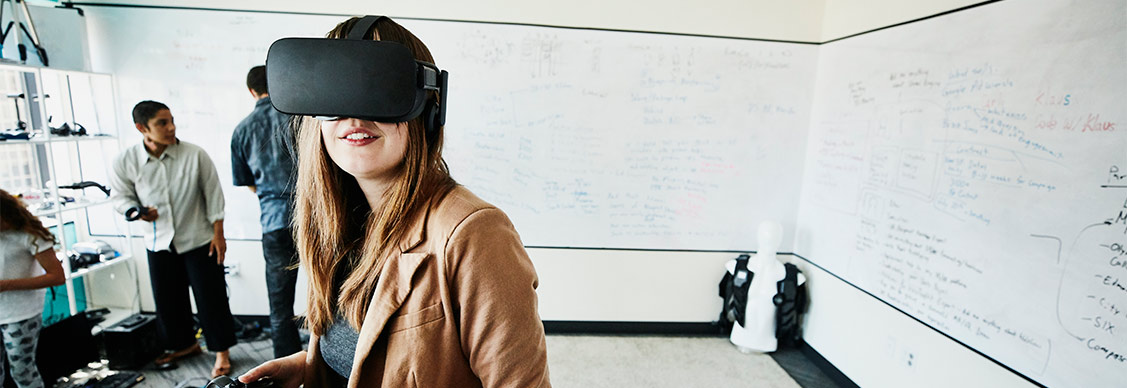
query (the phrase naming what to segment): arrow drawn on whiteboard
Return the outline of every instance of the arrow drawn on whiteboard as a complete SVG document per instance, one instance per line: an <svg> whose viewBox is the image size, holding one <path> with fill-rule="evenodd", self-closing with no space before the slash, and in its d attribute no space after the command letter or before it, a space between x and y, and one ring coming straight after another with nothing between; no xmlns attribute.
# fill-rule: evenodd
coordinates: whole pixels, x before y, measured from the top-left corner
<svg viewBox="0 0 1127 388"><path fill-rule="evenodd" d="M1067 326L1063 322L1060 312L1061 304L1061 297L1063 285L1063 280L1067 271L1067 259L1064 268L1061 269L1060 278L1058 282L1056 314L1057 315L1058 323L1066 333L1081 342L1082 342L1086 339L1069 331ZM1088 229L1099 226L1105 226L1110 225L1110 223L1104 222L1090 225L1084 228L1080 231L1070 247L1070 252L1074 252L1076 244L1079 242L1080 238Z"/></svg>
<svg viewBox="0 0 1127 388"><path fill-rule="evenodd" d="M1061 239L1059 237L1047 235L1043 235L1031 234L1030 237L1051 239L1056 241L1058 246L1057 253L1057 264L1060 264L1061 254L1061 249L1063 244Z"/></svg>
<svg viewBox="0 0 1127 388"><path fill-rule="evenodd" d="M1080 238L1088 229L1099 226L1107 226L1112 225L1112 221L1107 221L1103 222L1090 225L1084 228L1078 233L1076 238L1073 243L1070 247L1070 251L1075 250L1075 245L1079 242Z"/></svg>
<svg viewBox="0 0 1127 388"><path fill-rule="evenodd" d="M1052 349L1052 339L1048 338L1046 338L1048 349L1046 357L1045 362L1039 373L1043 374L1046 369L1052 354L1051 347Z"/></svg>
<svg viewBox="0 0 1127 388"><path fill-rule="evenodd" d="M1010 151L1014 158L1019 164L1021 167L1024 172L1025 170L1025 164L1020 156L1017 152L1010 150Z"/></svg>
<svg viewBox="0 0 1127 388"><path fill-rule="evenodd" d="M1063 284L1064 271L1062 269L1062 274L1060 282L1058 283L1057 298L1057 306L1056 313L1058 322L1064 331L1071 336L1081 342L1085 340L1083 337L1078 336L1071 332L1068 328L1063 322L1060 312L1060 304L1061 291Z"/></svg>

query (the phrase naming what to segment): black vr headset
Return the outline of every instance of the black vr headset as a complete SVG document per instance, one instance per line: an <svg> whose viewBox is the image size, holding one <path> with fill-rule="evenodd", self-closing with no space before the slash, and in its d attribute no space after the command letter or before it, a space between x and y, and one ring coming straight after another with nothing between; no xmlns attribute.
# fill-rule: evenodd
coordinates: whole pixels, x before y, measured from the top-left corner
<svg viewBox="0 0 1127 388"><path fill-rule="evenodd" d="M354 118L391 123L408 121L422 115L428 133L433 133L445 123L448 74L433 64L415 60L406 46L395 42L368 40L362 39L383 16L365 16L355 24L345 39L309 38L285 38L275 41L269 49L266 65L267 84L272 105L279 111L289 114L311 116L323 120ZM428 98L428 91L435 91L440 95L438 100Z"/></svg>

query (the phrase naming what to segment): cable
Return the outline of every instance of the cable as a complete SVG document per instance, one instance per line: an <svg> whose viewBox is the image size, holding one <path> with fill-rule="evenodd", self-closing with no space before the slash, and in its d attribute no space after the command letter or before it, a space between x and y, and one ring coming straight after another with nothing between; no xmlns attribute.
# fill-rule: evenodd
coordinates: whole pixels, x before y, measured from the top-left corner
<svg viewBox="0 0 1127 388"><path fill-rule="evenodd" d="M46 304L49 308L45 311L48 318L48 322L44 322L44 326L49 326L55 323L53 319L54 319L55 308L54 303L57 299L57 295L54 287L49 287L48 289L50 292L50 302Z"/></svg>
<svg viewBox="0 0 1127 388"><path fill-rule="evenodd" d="M134 296L133 300L130 304L130 308L136 307L137 311L141 313L140 292L141 286L138 271L136 267L136 263L131 263L132 265L128 267L134 282ZM132 243L133 233L127 222L123 227L121 224L122 220L118 217L111 217L114 223L115 228L119 230L124 230L125 233L121 236L124 245L131 245ZM138 260L138 257L131 257L131 260ZM134 250L130 247L129 252ZM155 234L155 223L154 225L154 236Z"/></svg>
<svg viewBox="0 0 1127 388"><path fill-rule="evenodd" d="M138 312L139 314L141 310L140 297L140 283L138 270L136 268L136 263L130 263L134 265L128 267L135 284L134 291L134 297L130 304L130 307L136 306ZM131 258L132 260L136 260L138 258ZM128 237L126 241L128 242Z"/></svg>

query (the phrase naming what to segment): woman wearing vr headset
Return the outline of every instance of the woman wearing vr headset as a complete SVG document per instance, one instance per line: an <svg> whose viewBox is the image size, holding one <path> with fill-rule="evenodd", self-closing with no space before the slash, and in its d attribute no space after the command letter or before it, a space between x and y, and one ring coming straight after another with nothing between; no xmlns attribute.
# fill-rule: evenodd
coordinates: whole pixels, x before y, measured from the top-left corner
<svg viewBox="0 0 1127 388"><path fill-rule="evenodd" d="M480 199L452 179L442 156L442 109L438 106L445 84L444 75L424 70L435 66L428 48L413 34L386 17L351 18L330 31L327 39L305 40L306 52L291 52L294 61L337 56L344 62L371 47L375 54L407 48L419 65L417 86L426 106L416 116L400 121L353 118L333 108L287 105L287 87L297 83L301 74L281 74L287 55L276 41L266 64L274 105L283 112L301 114L295 231L301 266L308 272L309 287L306 323L313 335L306 351L265 363L238 378L247 384L265 378L282 387L379 387L549 387L544 329L537 311L537 275L512 224L503 212ZM329 46L348 51L315 53ZM370 90L402 97L402 91ZM334 85L341 89L353 88L357 82ZM392 73L396 70L379 68L376 73ZM322 97L308 105L325 104ZM386 59L372 60L383 67Z"/></svg>

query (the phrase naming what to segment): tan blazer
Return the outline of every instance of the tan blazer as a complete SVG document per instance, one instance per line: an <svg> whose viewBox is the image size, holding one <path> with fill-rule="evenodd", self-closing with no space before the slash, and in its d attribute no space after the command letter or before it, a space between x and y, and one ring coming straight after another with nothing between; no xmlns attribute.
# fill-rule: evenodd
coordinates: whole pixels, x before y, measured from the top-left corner
<svg viewBox="0 0 1127 388"><path fill-rule="evenodd" d="M538 281L533 266L512 224L503 212L480 199L463 187L458 186L414 220L408 232L377 270L379 280L360 331L348 387L549 387L545 334L537 309L536 289ZM321 356L317 336L313 336L309 344L304 386L308 388L327 386L328 377L332 372Z"/></svg>

